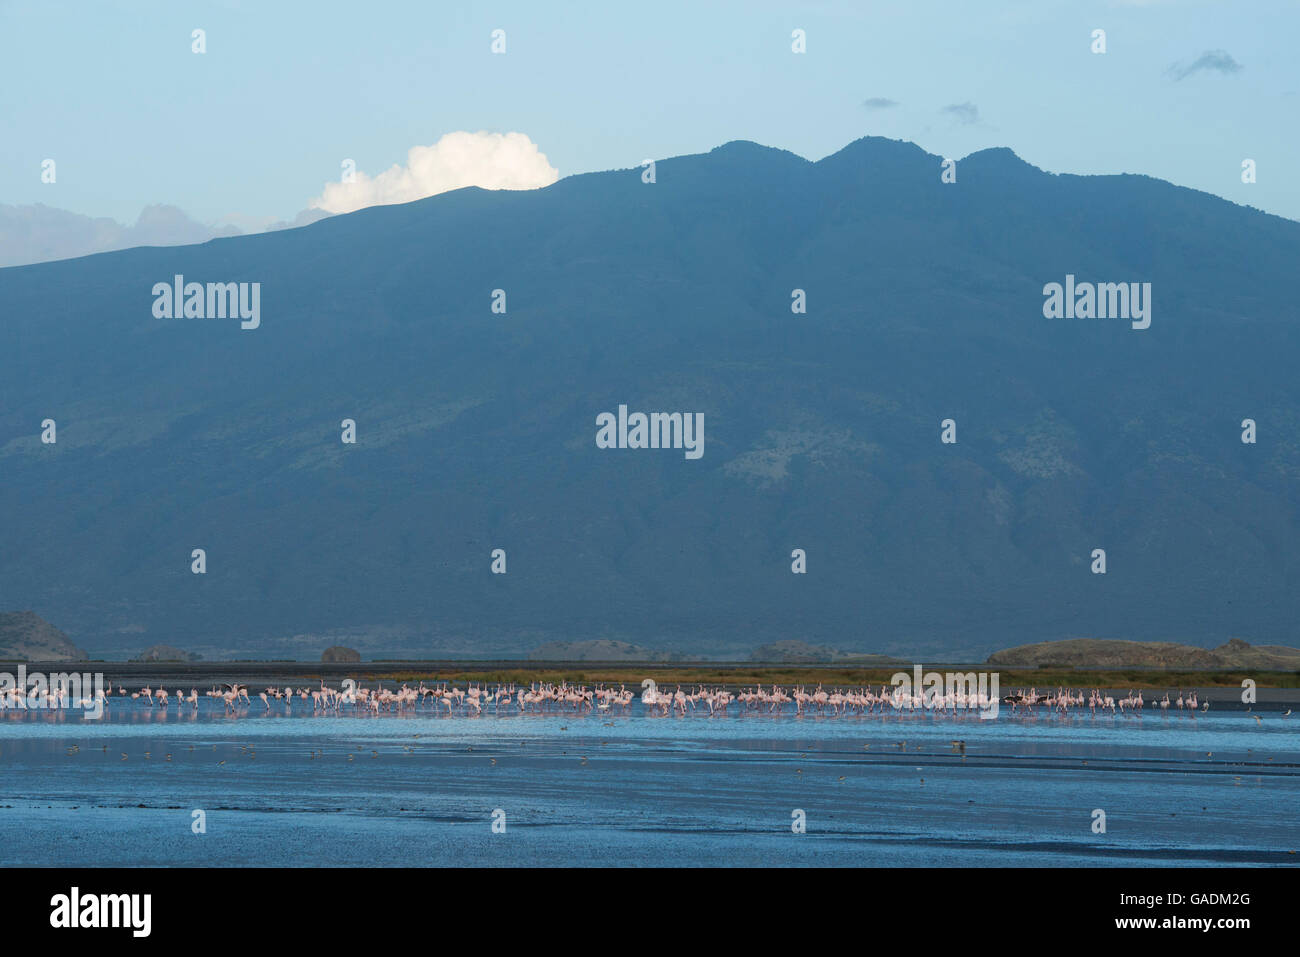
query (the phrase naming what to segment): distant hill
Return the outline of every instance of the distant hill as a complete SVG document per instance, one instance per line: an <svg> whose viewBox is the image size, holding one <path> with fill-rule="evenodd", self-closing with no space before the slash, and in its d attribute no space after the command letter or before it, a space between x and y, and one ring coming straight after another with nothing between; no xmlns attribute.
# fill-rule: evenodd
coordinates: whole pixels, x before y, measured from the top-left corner
<svg viewBox="0 0 1300 957"><path fill-rule="evenodd" d="M959 159L956 183L941 183L941 158L910 144L868 137L816 162L744 141L658 162L654 185L637 168L579 175L535 191L457 190L405 205L376 207L288 230L0 270L0 596L52 616L99 656L130 654L151 635L217 657L314 657L329 634L373 657L520 657L558 643L607 639L670 653L745 660L756 648L791 638L846 652L874 651L921 661L975 661L1004 646L1089 634L1213 647L1237 635L1258 646L1295 642L1300 610L1300 355L1300 224L1145 176L1056 176L997 148ZM1070 275L1087 282L1151 282L1151 327L1136 331L1124 320L1044 318L1044 287ZM180 275L188 282L260 282L260 328L245 331L235 319L155 318L152 289ZM705 450L597 448L597 416L620 409L703 414ZM1107 575L1090 573L1092 549L1107 550ZM191 574L192 549L206 549L206 575ZM506 550L508 574L491 574L494 548ZM356 445L340 442L342 419L356 421ZM793 549L805 550L808 574L791 574ZM1244 418L1257 421L1257 444L1241 443ZM45 419L57 420L57 444L40 442ZM940 442L944 419L955 419L957 444Z"/></svg>
<svg viewBox="0 0 1300 957"><path fill-rule="evenodd" d="M0 204L0 267L45 262L140 246L169 246L200 243L213 238L239 235L244 231L232 224L208 226L197 222L175 206L157 204L146 207L133 225L125 226L109 218L85 216L38 203L24 206ZM329 216L323 210L306 210L290 222L278 222L265 227L272 230L305 225Z"/></svg>
<svg viewBox="0 0 1300 957"><path fill-rule="evenodd" d="M787 639L766 644L755 648L750 656L752 660L759 662L786 663L816 663L829 662L840 656L840 652L827 646L810 644L799 640Z"/></svg>
<svg viewBox="0 0 1300 957"><path fill-rule="evenodd" d="M327 648L322 652L321 659L322 663L355 663L361 661L361 655L357 650L344 646L336 645Z"/></svg>
<svg viewBox="0 0 1300 957"><path fill-rule="evenodd" d="M622 661L637 662L664 662L690 660L686 656L660 651L621 641L594 639L595 640L549 642L533 650L528 656L529 660L540 661L587 661L610 662Z"/></svg>
<svg viewBox="0 0 1300 957"><path fill-rule="evenodd" d="M1033 644L996 652L988 658L988 664L1006 667L1037 667L1064 666L1082 668L1156 668L1293 670L1300 669L1300 649L1283 646L1253 646L1236 638L1216 648L1209 650L1174 643L1087 639L1074 639Z"/></svg>
<svg viewBox="0 0 1300 957"><path fill-rule="evenodd" d="M84 660L88 655L73 644L63 632L31 611L0 612L0 659L40 661Z"/></svg>
<svg viewBox="0 0 1300 957"><path fill-rule="evenodd" d="M844 665L872 666L893 663L899 660L889 656L846 652L828 646L812 644L801 640L787 639L759 646L750 654L751 661L765 663L834 663Z"/></svg>
<svg viewBox="0 0 1300 957"><path fill-rule="evenodd" d="M213 228L197 223L176 207L161 205L146 206L133 226L124 226L109 218L93 218L40 204L17 206L0 204L0 266L18 265L73 257L134 246L164 246L202 242L217 236L239 235L241 231L234 227Z"/></svg>
<svg viewBox="0 0 1300 957"><path fill-rule="evenodd" d="M201 660L203 656L167 645L159 644L151 647L130 659L134 662L151 662L155 661L178 662L189 662Z"/></svg>

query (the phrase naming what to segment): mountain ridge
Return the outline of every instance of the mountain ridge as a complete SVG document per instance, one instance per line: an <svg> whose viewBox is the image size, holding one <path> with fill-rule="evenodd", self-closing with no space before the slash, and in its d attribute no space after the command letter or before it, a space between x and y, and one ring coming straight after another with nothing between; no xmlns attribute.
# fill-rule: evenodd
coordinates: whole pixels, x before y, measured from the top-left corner
<svg viewBox="0 0 1300 957"><path fill-rule="evenodd" d="M0 362L0 509L10 547L0 554L0 595L47 610L97 654L168 640L213 658L243 649L273 654L336 631L367 657L456 649L524 655L551 642L608 640L690 654L744 658L756 647L794 638L845 651L982 657L1000 645L1088 634L1216 645L1237 634L1264 644L1292 641L1300 534L1300 411L1289 373L1300 350L1292 273L1300 225L1152 179L1056 175L990 157L957 168L957 183L941 184L938 158L913 145L864 138L817 162L738 147L657 162L656 183L642 183L640 168L570 177L535 192L460 190L399 206L374 207L293 230L0 270L7 319ZM1152 281L1155 319L1146 332L1104 320L1045 320L1042 287L1070 274L1094 281ZM595 448L595 416L625 403L633 409L703 412L705 457ZM254 332L226 320L157 320L150 314L150 288L181 273L189 280L261 282L263 322ZM1260 445L1242 446L1239 422L1260 419ZM1089 553L1107 547L1108 575L1089 574ZM489 551L507 549L509 574L491 575ZM207 548L208 574L190 575L190 551ZM359 423L355 448L338 442L343 418ZM793 548L808 550L808 575L790 574ZM940 422L957 419L958 444L941 445ZM59 421L55 446L38 440L46 416ZM806 290L808 314L790 313L792 289ZM496 288L507 290L507 314L490 312Z"/></svg>

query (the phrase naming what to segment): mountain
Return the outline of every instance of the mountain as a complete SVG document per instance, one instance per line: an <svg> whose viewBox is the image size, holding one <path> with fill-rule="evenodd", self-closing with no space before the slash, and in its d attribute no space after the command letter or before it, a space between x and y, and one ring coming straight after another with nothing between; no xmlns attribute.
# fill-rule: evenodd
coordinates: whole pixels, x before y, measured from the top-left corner
<svg viewBox="0 0 1300 957"><path fill-rule="evenodd" d="M83 660L87 657L86 653L72 644L67 635L31 611L16 612L0 612L0 660L41 661L60 661Z"/></svg>
<svg viewBox="0 0 1300 957"><path fill-rule="evenodd" d="M0 204L0 266L22 265L83 256L90 254L139 246L166 246L199 243L214 238L240 235L244 230L231 223L208 226L195 221L177 207L161 204L146 207L132 226L123 226L111 218L86 216L38 203L20 206ZM306 225L330 215L322 210L305 210L291 221L257 225L272 230Z"/></svg>
<svg viewBox="0 0 1300 957"><path fill-rule="evenodd" d="M96 654L115 655L164 638L205 656L312 656L340 641L369 657L521 657L550 642L608 640L735 661L782 639L919 660L976 660L1007 645L1085 636L1214 646L1236 635L1253 643L1294 644L1300 585L1299 224L1147 177L1051 175L1000 149L960 159L955 184L941 183L941 159L912 144L867 137L818 162L746 142L658 162L653 185L636 169L573 176L539 191L458 190L406 205L371 208L298 229L0 270L0 531L0 601L41 608ZM236 319L155 319L153 286L187 281L260 283L260 326L244 330ZM1149 329L1121 320L1044 318L1045 285L1081 281L1151 283ZM704 451L597 448L597 415L628 410L703 414ZM1107 574L1091 574L1093 549L1106 549ZM340 442L342 420L356 420L356 445ZM792 290L806 291L807 315L792 314ZM1241 442L1244 418L1257 421L1258 443ZM945 418L956 420L956 445L939 441ZM793 549L805 550L807 574L791 574ZM57 443L40 442L44 419L57 421ZM202 548L207 573L191 574L192 550ZM507 574L492 574L495 548L505 549ZM495 289L506 291L506 314L491 311Z"/></svg>
<svg viewBox="0 0 1300 957"><path fill-rule="evenodd" d="M755 648L750 656L756 662L787 663L828 663L844 656L831 646L813 645L797 639L787 639L774 642Z"/></svg>
<svg viewBox="0 0 1300 957"><path fill-rule="evenodd" d="M687 656L673 653L661 652L625 642L597 639L586 641L561 641L549 642L533 650L527 657L534 661L603 662L663 662L689 660Z"/></svg>
<svg viewBox="0 0 1300 957"><path fill-rule="evenodd" d="M156 644L131 658L131 662L190 662L201 660L202 656L194 654L178 648L163 644Z"/></svg>
<svg viewBox="0 0 1300 957"><path fill-rule="evenodd" d="M0 266L20 265L81 256L98 252L144 245L163 246L203 242L213 237L238 235L241 230L232 226L217 228L199 224L173 205L154 205L144 208L134 226L124 226L107 217L89 217L37 203L24 206L0 205Z"/></svg>
<svg viewBox="0 0 1300 957"><path fill-rule="evenodd" d="M1115 669L1132 668L1252 669L1282 671L1300 669L1300 649L1282 646L1252 646L1238 638L1210 650L1170 642L1142 642L1115 640L1076 639L1027 645L996 652L988 658L988 665L1030 668L1060 666Z"/></svg>

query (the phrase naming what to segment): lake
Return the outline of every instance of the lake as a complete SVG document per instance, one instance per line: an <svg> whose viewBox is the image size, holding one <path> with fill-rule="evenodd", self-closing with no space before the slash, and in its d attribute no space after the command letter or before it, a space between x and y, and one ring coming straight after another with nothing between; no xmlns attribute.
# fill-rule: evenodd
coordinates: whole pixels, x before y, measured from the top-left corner
<svg viewBox="0 0 1300 957"><path fill-rule="evenodd" d="M630 714L447 716L430 713L339 717L266 709L255 701L229 717L219 701L203 700L198 714L116 699L101 721L84 720L78 712L0 712L0 861L7 865L347 865L1053 866L1294 865L1300 848L1300 721L1276 711L1107 717L1012 716L1005 707L996 721L927 715L804 717L744 714L655 717L634 703Z"/></svg>

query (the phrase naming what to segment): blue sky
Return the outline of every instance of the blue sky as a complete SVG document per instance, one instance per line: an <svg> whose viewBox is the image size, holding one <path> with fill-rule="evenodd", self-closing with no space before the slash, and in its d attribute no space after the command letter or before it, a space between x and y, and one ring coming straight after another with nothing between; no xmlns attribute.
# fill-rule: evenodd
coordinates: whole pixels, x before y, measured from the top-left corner
<svg viewBox="0 0 1300 957"><path fill-rule="evenodd" d="M1294 45L1300 34L1300 3L1190 0L817 2L482 2L289 3L272 0L84 2L0 0L0 203L37 203L132 222L147 203L172 203L208 223L232 215L290 219L337 178L345 157L371 175L406 160L408 150L455 131L524 132L562 175L638 165L642 159L706 151L730 139L749 139L817 159L866 134L911 140L935 154L958 157L989 146L1008 146L1032 164L1060 173L1145 173L1300 220L1300 89ZM1190 66L1210 50L1212 64L1177 80L1175 65ZM1257 160L1258 183L1240 183L1241 161ZM491 30L506 30L507 54L490 53ZM207 53L191 53L191 29L207 31ZM57 160L57 184L40 182L44 158ZM794 28L807 31L807 54L790 52ZM1107 32L1107 53L1090 53L1091 31Z"/></svg>

